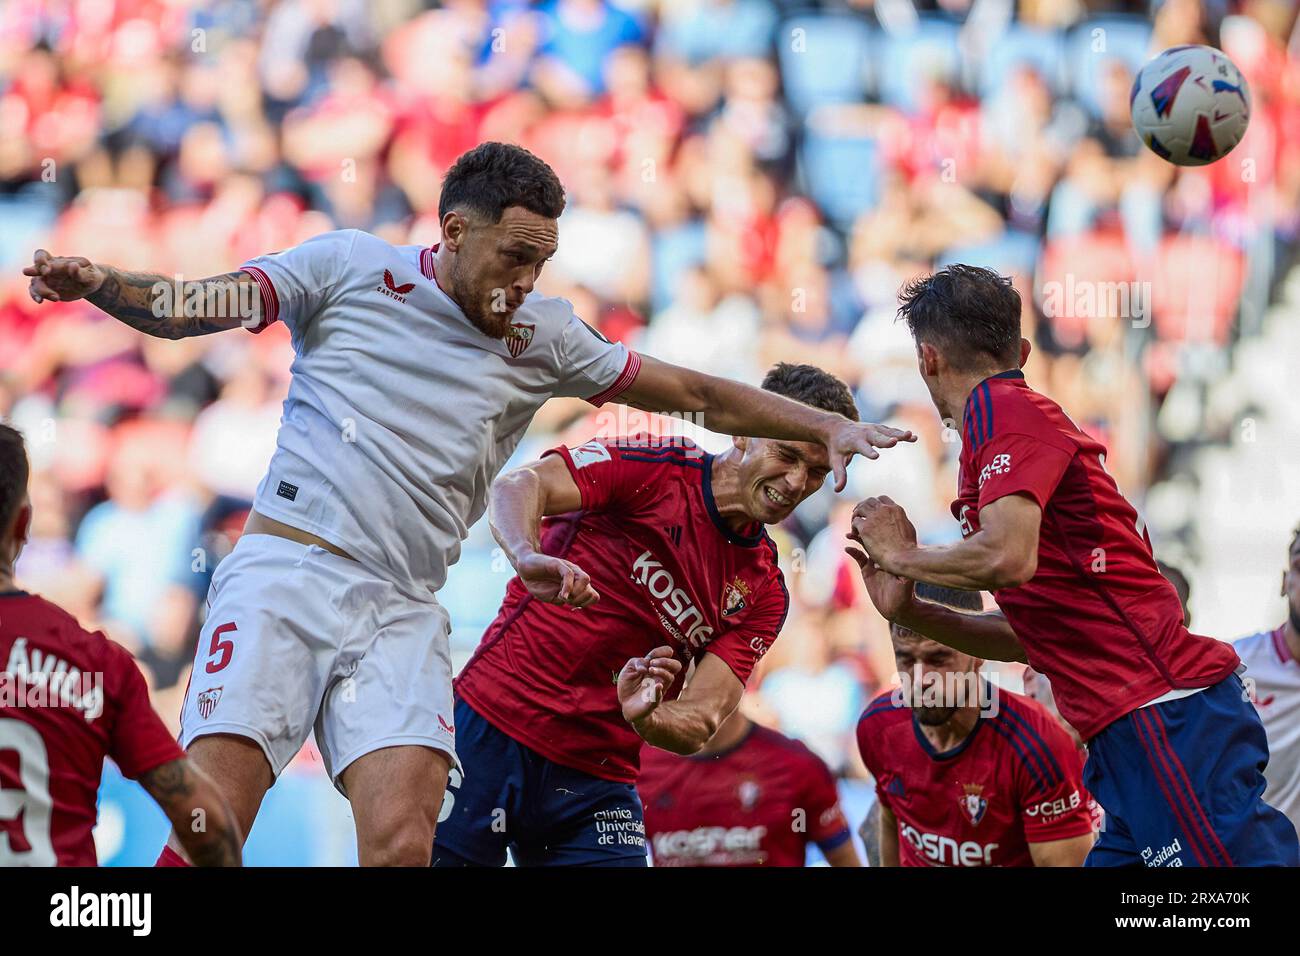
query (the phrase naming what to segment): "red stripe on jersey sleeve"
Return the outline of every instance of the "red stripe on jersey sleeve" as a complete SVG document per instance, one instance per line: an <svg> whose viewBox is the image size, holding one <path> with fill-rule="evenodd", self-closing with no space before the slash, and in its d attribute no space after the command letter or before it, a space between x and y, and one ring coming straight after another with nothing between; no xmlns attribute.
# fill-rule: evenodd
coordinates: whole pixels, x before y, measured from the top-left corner
<svg viewBox="0 0 1300 956"><path fill-rule="evenodd" d="M629 349L628 357L622 372L610 387L587 400L592 406L599 407L620 395L635 381L641 366L641 360L639 354Z"/></svg>
<svg viewBox="0 0 1300 956"><path fill-rule="evenodd" d="M263 310L262 319L258 326L248 328L254 334L259 333L279 319L280 308L277 294L273 284L265 272L256 266L244 265L240 269L250 274L257 283L260 290Z"/></svg>

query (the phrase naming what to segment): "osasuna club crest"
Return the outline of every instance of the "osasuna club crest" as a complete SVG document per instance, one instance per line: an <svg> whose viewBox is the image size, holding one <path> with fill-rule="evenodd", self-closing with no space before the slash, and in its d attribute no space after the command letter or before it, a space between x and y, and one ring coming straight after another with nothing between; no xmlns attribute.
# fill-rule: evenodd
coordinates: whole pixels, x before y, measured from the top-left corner
<svg viewBox="0 0 1300 956"><path fill-rule="evenodd" d="M987 809L988 803L986 798L982 795L983 785L973 784L963 784L963 794L958 798L959 805L973 825L979 825Z"/></svg>
<svg viewBox="0 0 1300 956"><path fill-rule="evenodd" d="M535 325L531 324L518 323L509 325L505 338L506 345L512 357L518 357L532 342L534 335Z"/></svg>
<svg viewBox="0 0 1300 956"><path fill-rule="evenodd" d="M750 593L750 587L738 577L731 583L726 585L723 592L721 613L724 618L732 615L744 609L747 605L747 599Z"/></svg>
<svg viewBox="0 0 1300 956"><path fill-rule="evenodd" d="M220 699L223 689L221 686L200 692L197 697L197 708L200 715L205 720L209 718L217 705Z"/></svg>
<svg viewBox="0 0 1300 956"><path fill-rule="evenodd" d="M757 803L761 792L760 784L755 779L744 779L738 785L737 794L743 810L747 811L752 810Z"/></svg>

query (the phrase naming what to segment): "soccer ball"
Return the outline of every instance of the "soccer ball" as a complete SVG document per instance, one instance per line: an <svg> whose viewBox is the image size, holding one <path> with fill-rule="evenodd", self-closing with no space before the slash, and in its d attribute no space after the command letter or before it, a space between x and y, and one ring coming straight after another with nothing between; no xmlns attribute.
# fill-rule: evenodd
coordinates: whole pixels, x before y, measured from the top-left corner
<svg viewBox="0 0 1300 956"><path fill-rule="evenodd" d="M1131 121L1141 140L1160 157L1180 166L1201 166L1222 158L1240 142L1248 126L1251 111L1250 94L1245 78L1227 56L1217 49L1202 45L1185 45L1168 49L1144 65L1135 78L1130 95Z"/></svg>

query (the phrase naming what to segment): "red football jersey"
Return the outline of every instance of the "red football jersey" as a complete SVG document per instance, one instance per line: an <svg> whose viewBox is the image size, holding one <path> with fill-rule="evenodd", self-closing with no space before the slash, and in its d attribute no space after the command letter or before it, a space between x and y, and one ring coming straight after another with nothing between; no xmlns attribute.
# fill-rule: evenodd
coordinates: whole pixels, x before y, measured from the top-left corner
<svg viewBox="0 0 1300 956"><path fill-rule="evenodd" d="M998 689L988 698L996 702L996 711L981 716L970 735L948 752L935 752L908 708L887 693L873 700L860 719L856 733L863 761L875 779L878 798L898 819L901 864L905 866L1033 866L1028 844L1076 837L1093 831L1091 799L1082 784L1082 761L1073 740L1045 708L1025 696Z"/></svg>
<svg viewBox="0 0 1300 956"><path fill-rule="evenodd" d="M827 853L850 839L849 826L839 806L835 780L826 764L802 743L754 723L747 735L730 750L706 755L680 756L648 745L643 749L641 773L637 785L643 803L645 824L655 866L803 866L810 841Z"/></svg>
<svg viewBox="0 0 1300 956"><path fill-rule="evenodd" d="M994 591L994 598L1025 647L1030 665L1050 678L1062 716L1087 740L1118 718L1173 690L1208 687L1230 675L1239 663L1230 644L1188 632L1175 588L1158 571L1145 528L1104 468L1105 447L1077 428L1057 404L1029 388L1018 369L991 376L974 389L964 411L958 499L951 506L966 538L979 531L979 509L1006 495L1019 494L1033 499L1042 509L1037 571L1032 580L1021 586Z"/></svg>
<svg viewBox="0 0 1300 956"><path fill-rule="evenodd" d="M708 652L721 658L743 683L781 630L789 602L774 544L760 524L740 535L727 528L716 510L711 487L712 456L681 440L643 440L639 437L547 451L562 456L581 492L582 510L542 521L542 551L576 563L589 574L601 600L580 612L533 600L517 577L511 580L498 615L454 684L457 694L498 729L555 762L613 781L635 783L642 740L622 717L614 684L627 659L668 644L685 664ZM680 676L665 698L676 698L684 681Z"/></svg>
<svg viewBox="0 0 1300 956"><path fill-rule="evenodd" d="M69 613L42 599L19 591L0 595L0 753L0 865L94 866L98 862L91 833L96 821L98 792L105 755L113 758L126 777L134 779L184 754L150 704L145 682L130 653L98 632L86 632Z"/></svg>

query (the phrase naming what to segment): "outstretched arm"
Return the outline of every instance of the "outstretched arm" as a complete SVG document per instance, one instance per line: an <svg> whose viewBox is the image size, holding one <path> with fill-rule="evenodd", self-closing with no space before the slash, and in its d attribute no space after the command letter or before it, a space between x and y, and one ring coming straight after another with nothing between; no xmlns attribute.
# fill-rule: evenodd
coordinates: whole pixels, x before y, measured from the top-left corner
<svg viewBox="0 0 1300 956"><path fill-rule="evenodd" d="M1036 572L1042 510L1034 500L1020 495L1007 495L988 504L978 511L980 531L955 544L923 547L916 543L913 530L909 542L904 510L887 497L871 498L859 503L854 512L853 532L877 567L895 575L940 586L969 590L994 590L1019 586L1031 580Z"/></svg>
<svg viewBox="0 0 1300 956"><path fill-rule="evenodd" d="M541 553L540 528L542 517L575 511L581 507L581 494L565 464L558 456L550 455L499 476L493 484L490 499L489 525L493 535L528 590L536 598L553 604L584 607L600 599L587 573L571 562Z"/></svg>
<svg viewBox="0 0 1300 956"><path fill-rule="evenodd" d="M1002 612L998 610L975 613L956 610L939 604L922 600L915 601L894 620L899 625L959 651L985 660L1027 662L1025 649Z"/></svg>
<svg viewBox="0 0 1300 956"><path fill-rule="evenodd" d="M1023 646L1001 611L965 612L915 597L915 581L933 579L886 570L876 555L882 555L887 562L908 561L897 555L938 554L940 562L959 546L943 548L921 548L917 543L914 529L902 509L887 498L863 501L855 511L853 530L847 537L862 544L867 549L845 548L858 565L869 596L879 613L891 622L970 655L987 660L1027 662ZM1002 573L997 570L1004 555L983 555L985 566L963 565L963 582L986 581L985 575ZM970 590L981 590L1001 585L966 583L945 585ZM981 519L1004 501L1021 499L1000 499L979 512ZM989 514L996 528L1003 527L998 514ZM956 562L971 561L970 554L958 554ZM988 533L986 528L967 540L972 542ZM1037 525L1034 521L1033 546L1037 547ZM987 541L1002 540L998 534L992 534Z"/></svg>
<svg viewBox="0 0 1300 956"><path fill-rule="evenodd" d="M849 419L764 390L642 356L638 376L617 401L648 411L702 414L705 427L723 434L821 443L827 448L838 492L845 486L847 463L855 453L871 459L879 457L876 448L889 448L901 441L916 441L916 437L909 431L876 424L854 422Z"/></svg>
<svg viewBox="0 0 1300 956"><path fill-rule="evenodd" d="M185 757L164 764L141 776L140 783L165 812L190 862L197 866L241 866L241 838L232 813L214 782Z"/></svg>
<svg viewBox="0 0 1300 956"><path fill-rule="evenodd" d="M954 609L915 597L913 581L880 570L865 554L855 549L846 549L859 565L869 596L881 615L891 622L967 654L986 660L1028 662L1024 647L1001 611L969 612Z"/></svg>
<svg viewBox="0 0 1300 956"><path fill-rule="evenodd" d="M132 328L155 337L174 339L257 325L261 315L261 292L251 275L241 271L180 283L175 279L156 274L129 272L105 265L95 264L82 257L54 257L41 248L34 253L33 264L22 271L31 278L29 293L36 302L50 301L63 302L83 299Z"/></svg>

